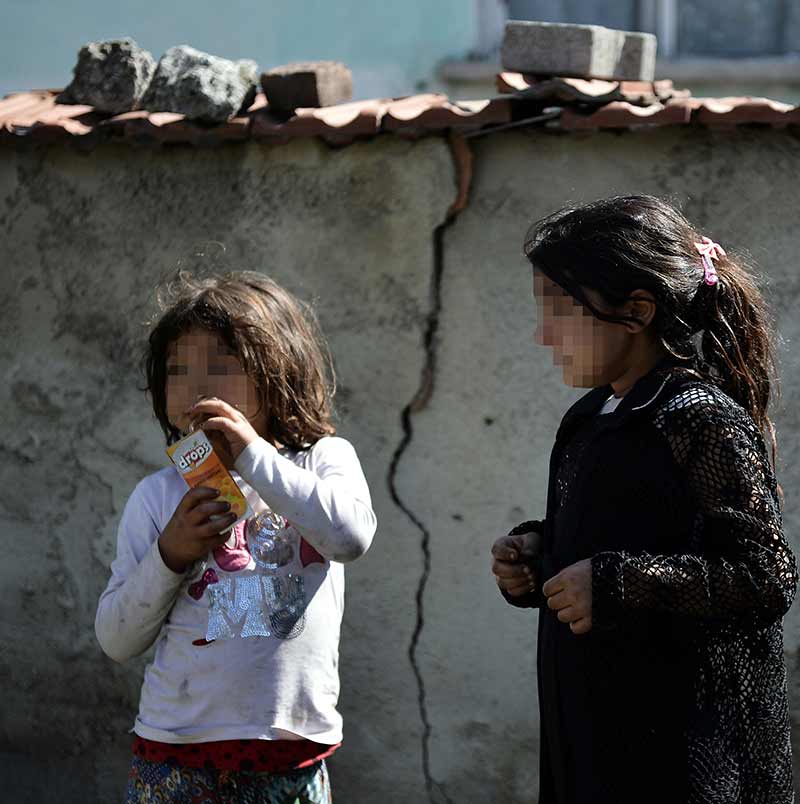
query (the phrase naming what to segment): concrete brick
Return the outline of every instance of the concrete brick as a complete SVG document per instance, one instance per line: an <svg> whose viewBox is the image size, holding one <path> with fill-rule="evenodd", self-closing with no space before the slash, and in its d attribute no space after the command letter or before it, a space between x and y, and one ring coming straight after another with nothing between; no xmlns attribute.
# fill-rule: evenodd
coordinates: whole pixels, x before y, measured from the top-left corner
<svg viewBox="0 0 800 804"><path fill-rule="evenodd" d="M503 67L508 70L533 74L585 77L609 77L616 66L624 44L624 36L621 32L599 26L519 21L507 22L501 55Z"/></svg>
<svg viewBox="0 0 800 804"><path fill-rule="evenodd" d="M581 25L511 20L507 23L501 56L504 69L528 74L618 80L654 80L656 37L649 34L622 31L594 25Z"/></svg>
<svg viewBox="0 0 800 804"><path fill-rule="evenodd" d="M343 63L332 61L292 63L272 69L262 74L261 84L270 106L279 112L293 112L296 108L329 106L346 102L352 99L352 73Z"/></svg>
<svg viewBox="0 0 800 804"><path fill-rule="evenodd" d="M626 32L624 45L615 72L614 78L618 80L627 80L650 81L654 80L657 48L657 37L652 34L640 32Z"/></svg>

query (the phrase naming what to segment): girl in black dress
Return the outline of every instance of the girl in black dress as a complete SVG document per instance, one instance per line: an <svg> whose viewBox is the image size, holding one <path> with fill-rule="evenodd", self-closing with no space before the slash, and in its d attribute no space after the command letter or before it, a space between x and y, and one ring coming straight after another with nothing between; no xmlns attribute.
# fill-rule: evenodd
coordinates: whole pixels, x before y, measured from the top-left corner
<svg viewBox="0 0 800 804"><path fill-rule="evenodd" d="M655 197L617 197L556 213L535 225L525 242L539 311L537 340L551 349L567 385L592 389L567 412L559 428L551 457L547 507L543 520L524 522L493 544L493 570L504 597L514 606L538 608L538 678L541 725L540 804L788 804L794 801L782 621L793 600L797 581L796 562L782 531L781 501L774 474L775 440L767 409L774 388L772 335L762 295L743 264L692 226L676 209Z"/></svg>

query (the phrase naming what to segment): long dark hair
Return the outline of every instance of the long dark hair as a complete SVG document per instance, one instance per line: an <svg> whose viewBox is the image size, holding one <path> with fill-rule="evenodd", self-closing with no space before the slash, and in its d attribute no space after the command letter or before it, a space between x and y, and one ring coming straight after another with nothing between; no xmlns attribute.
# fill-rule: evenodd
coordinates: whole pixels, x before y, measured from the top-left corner
<svg viewBox="0 0 800 804"><path fill-rule="evenodd" d="M166 407L166 366L169 347L181 334L197 328L215 332L237 355L243 368L258 390L261 404L267 406L269 435L283 445L300 450L337 431L332 422L332 400L335 390L334 370L330 353L312 309L265 275L249 271L230 272L202 276L186 270L179 270L160 285L156 295L160 316L153 324L143 359L143 367L153 408L169 446L181 437L181 433L168 419Z"/></svg>
<svg viewBox="0 0 800 804"><path fill-rule="evenodd" d="M778 392L773 323L754 275L743 259L734 257L729 251L714 263L719 278L716 285L705 284L703 264L695 243L701 242L701 234L674 206L656 197L636 195L610 198L575 207L566 207L534 224L527 234L523 251L532 264L601 320L619 323L634 320L628 316L610 314L597 309L585 295L584 287L598 292L611 308L619 308L638 288L652 293L657 309L651 326L666 351L704 379L718 386L747 411L771 441L774 461L776 448L775 432L767 412L771 396Z"/></svg>

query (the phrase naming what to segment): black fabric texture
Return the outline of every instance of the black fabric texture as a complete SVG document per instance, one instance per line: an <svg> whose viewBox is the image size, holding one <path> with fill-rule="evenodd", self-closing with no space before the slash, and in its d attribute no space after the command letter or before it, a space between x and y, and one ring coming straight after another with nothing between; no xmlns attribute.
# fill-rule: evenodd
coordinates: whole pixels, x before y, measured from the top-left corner
<svg viewBox="0 0 800 804"><path fill-rule="evenodd" d="M540 804L677 804L789 804L794 801L782 619L793 601L797 583L796 562L784 536L776 483L763 437L749 414L719 389L668 359L636 383L613 413L596 415L613 390L609 385L590 391L565 414L552 452L542 554L534 565L537 592L508 602L539 609L537 666L540 716ZM585 558L592 564L593 628L587 635L574 635L546 605L538 589L564 568Z"/></svg>

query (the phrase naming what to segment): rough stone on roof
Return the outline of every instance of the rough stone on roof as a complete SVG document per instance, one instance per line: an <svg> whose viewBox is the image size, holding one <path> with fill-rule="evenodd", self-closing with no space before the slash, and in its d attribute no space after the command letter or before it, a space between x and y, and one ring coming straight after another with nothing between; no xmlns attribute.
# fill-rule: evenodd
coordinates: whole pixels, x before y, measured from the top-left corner
<svg viewBox="0 0 800 804"><path fill-rule="evenodd" d="M133 39L125 39L90 42L80 49L77 63L74 69L74 78L57 100L62 103L91 105L100 111L111 114L117 114L136 109L150 83L156 67L155 59L149 52L139 47Z"/></svg>
<svg viewBox="0 0 800 804"><path fill-rule="evenodd" d="M261 84L270 107L278 112L291 113L298 108L321 107L340 104L351 100L353 85L351 72L343 63L332 61L290 63L273 69L261 75Z"/></svg>
<svg viewBox="0 0 800 804"><path fill-rule="evenodd" d="M250 105L255 98L257 87L258 66L251 60L233 61L211 55L185 45L171 47L160 59L149 88L142 100L142 106L149 111L165 111L183 114L189 118L223 123Z"/></svg>
<svg viewBox="0 0 800 804"><path fill-rule="evenodd" d="M640 32L627 32L594 25L584 25L511 20L506 25L501 57L504 69L527 74L536 75L635 81L652 81L654 77L657 40L654 35Z"/></svg>

